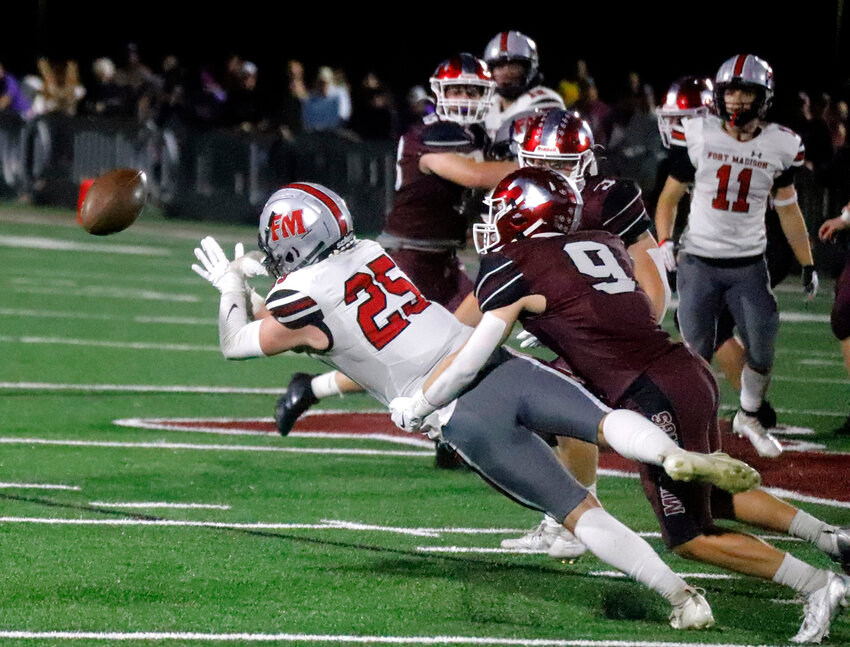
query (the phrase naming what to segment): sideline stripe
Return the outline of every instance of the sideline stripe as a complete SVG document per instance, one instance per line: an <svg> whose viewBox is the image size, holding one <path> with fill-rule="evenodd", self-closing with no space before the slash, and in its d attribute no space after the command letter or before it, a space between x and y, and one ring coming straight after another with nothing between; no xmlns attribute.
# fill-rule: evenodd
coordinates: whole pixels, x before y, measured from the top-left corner
<svg viewBox="0 0 850 647"><path fill-rule="evenodd" d="M51 345L65 345L116 348L136 350L176 351L189 352L220 352L220 346L137 342L125 342L98 340L90 340L54 337L34 337L24 336L20 337L8 336L0 336L0 343L46 344Z"/></svg>
<svg viewBox="0 0 850 647"><path fill-rule="evenodd" d="M33 489L56 490L65 490L78 491L82 489L78 486L73 486L58 484L44 484L22 483L12 483L0 482L0 489Z"/></svg>
<svg viewBox="0 0 850 647"><path fill-rule="evenodd" d="M834 507L850 509L850 502L847 502L807 495L792 491L779 488L773 488L769 487L764 489L769 493L779 498L795 500L808 503L812 503Z"/></svg>
<svg viewBox="0 0 850 647"><path fill-rule="evenodd" d="M300 448L269 446L253 446L152 442L85 441L61 440L39 438L11 437L2 437L0 441L1 445L31 445L77 447L119 448L126 449L151 449L215 451L274 452L283 453L306 454L323 454L357 456L427 457L433 459L433 451L375 450L366 449L316 448Z"/></svg>
<svg viewBox="0 0 850 647"><path fill-rule="evenodd" d="M193 641L216 642L297 642L310 643L327 642L349 644L451 645L494 645L544 647L704 647L708 645L715 647L779 647L765 644L756 646L751 644L723 643L662 642L655 640L642 641L525 638L510 638L463 636L381 636L330 634L306 634L284 633L273 634L253 633L236 633L224 634L181 632L96 632L74 631L20 631L2 630L0 638L40 640L46 639L120 641Z"/></svg>
<svg viewBox="0 0 850 647"><path fill-rule="evenodd" d="M130 509L158 509L162 508L177 509L206 509L231 510L231 505L190 503L149 502L114 502L92 501L88 505L113 508Z"/></svg>

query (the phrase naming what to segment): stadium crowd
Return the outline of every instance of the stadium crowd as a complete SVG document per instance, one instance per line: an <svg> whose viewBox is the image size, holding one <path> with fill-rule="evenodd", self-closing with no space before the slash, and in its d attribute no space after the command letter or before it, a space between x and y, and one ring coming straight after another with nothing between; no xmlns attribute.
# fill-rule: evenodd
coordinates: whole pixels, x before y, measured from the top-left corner
<svg viewBox="0 0 850 647"><path fill-rule="evenodd" d="M40 58L31 70L5 69L0 59L0 112L11 112L27 119L55 111L74 116L125 118L158 126L205 130L232 129L244 132L277 133L286 140L308 131L333 131L352 140L396 140L423 115L434 111L434 98L423 79L413 79L404 91L391 87L374 69L353 80L344 68L322 65L309 69L300 61L292 58L275 69L262 69L236 52L219 61L187 65L175 55L166 55L156 65L144 58L135 43L128 43L119 56L84 61ZM622 83L613 78L597 81L581 58L558 79L543 81L560 95L566 108L577 110L591 125L596 144L604 147L610 173L637 181L651 206L660 191L657 175L664 152L655 122L655 112L668 85L658 89L643 81L638 71L624 71ZM839 85L834 88L799 91L786 88L776 94L771 119L789 127L802 136L807 152L806 164L824 190L835 190L842 205L849 198L846 179L850 166L847 137L848 103Z"/></svg>

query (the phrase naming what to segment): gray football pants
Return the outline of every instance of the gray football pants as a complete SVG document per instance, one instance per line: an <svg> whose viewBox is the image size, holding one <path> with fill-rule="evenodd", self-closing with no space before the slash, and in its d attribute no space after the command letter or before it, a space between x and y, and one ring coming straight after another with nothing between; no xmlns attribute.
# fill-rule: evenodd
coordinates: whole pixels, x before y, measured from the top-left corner
<svg viewBox="0 0 850 647"><path fill-rule="evenodd" d="M678 261L677 290L679 299L678 320L683 339L692 350L710 362L715 352L717 321L725 303L728 307L745 347L749 366L757 372L766 373L772 368L775 351L775 342L779 326L779 316L776 300L771 290L766 264L763 258L742 266L732 267L720 267L696 256L680 253Z"/></svg>
<svg viewBox="0 0 850 647"><path fill-rule="evenodd" d="M547 513L560 522L587 496L587 491L561 464L550 447L534 431L574 437L587 442L596 443L599 425L602 419L610 410L575 381L536 360L520 357L513 357L496 368L457 400L455 411L443 429L443 439L456 449L473 469L493 487L523 505Z"/></svg>

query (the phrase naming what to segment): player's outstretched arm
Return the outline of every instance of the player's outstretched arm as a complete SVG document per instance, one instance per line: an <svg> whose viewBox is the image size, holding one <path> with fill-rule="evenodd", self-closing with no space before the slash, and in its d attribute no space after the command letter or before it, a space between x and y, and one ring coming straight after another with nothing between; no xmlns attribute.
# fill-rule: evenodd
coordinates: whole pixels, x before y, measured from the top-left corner
<svg viewBox="0 0 850 647"><path fill-rule="evenodd" d="M480 161L455 153L427 153L420 158L419 167L423 173L434 174L456 184L470 188L480 188L487 189L495 187L505 176L519 168L517 162L493 161Z"/></svg>
<svg viewBox="0 0 850 647"><path fill-rule="evenodd" d="M645 232L637 241L628 247L628 251L634 263L634 274L639 285L649 297L658 324L663 320L671 299L671 291L667 279L665 270L666 266L659 247L651 233Z"/></svg>
<svg viewBox="0 0 850 647"><path fill-rule="evenodd" d="M810 299L814 298L818 289L818 278L814 266L813 256L806 223L797 201L797 195L793 185L777 188L774 203L783 232L797 260L803 269L802 281L804 291Z"/></svg>
<svg viewBox="0 0 850 647"><path fill-rule="evenodd" d="M655 225L660 247L664 250L665 246L672 248L671 240L673 235L678 206L681 199L687 191L687 184L680 181L669 175L657 201L655 217ZM670 253L665 256L665 264L669 272L675 270L675 261Z"/></svg>

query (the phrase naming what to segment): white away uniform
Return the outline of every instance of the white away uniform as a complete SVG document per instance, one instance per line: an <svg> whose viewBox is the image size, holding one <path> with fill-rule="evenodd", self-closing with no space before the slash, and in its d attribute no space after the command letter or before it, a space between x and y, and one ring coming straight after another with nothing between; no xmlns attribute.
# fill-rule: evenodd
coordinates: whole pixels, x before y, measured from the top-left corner
<svg viewBox="0 0 850 647"><path fill-rule="evenodd" d="M717 322L724 305L728 306L746 348L748 366L759 372L768 373L772 367L775 341L779 323L776 301L771 291L764 255L766 245L765 214L771 189L793 184L793 170L804 163L804 150L800 137L790 130L775 124L764 124L754 138L742 142L725 133L721 119L713 115L682 120L687 156L679 155L669 174L680 182L694 182L687 226L681 237L677 284L679 299L678 317L682 336L695 352L709 361L715 352Z"/></svg>

